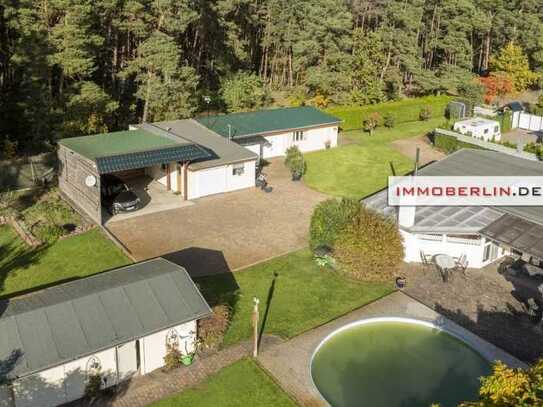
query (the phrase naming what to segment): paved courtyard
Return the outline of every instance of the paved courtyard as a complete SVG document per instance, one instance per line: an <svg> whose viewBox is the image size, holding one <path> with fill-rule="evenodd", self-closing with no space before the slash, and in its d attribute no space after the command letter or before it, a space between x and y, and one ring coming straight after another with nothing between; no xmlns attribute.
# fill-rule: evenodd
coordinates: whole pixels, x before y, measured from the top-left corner
<svg viewBox="0 0 543 407"><path fill-rule="evenodd" d="M456 274L445 284L436 270L432 268L424 269L419 266L406 265L404 271L408 284L405 292L450 319L467 329L522 360L530 362L535 360L543 355L543 332L537 328L534 318L528 316L526 309L522 302L526 297L526 287L521 287L516 281L508 281L496 271L497 264L493 264L483 269L468 269L466 276ZM534 289L529 294L533 295Z"/></svg>
<svg viewBox="0 0 543 407"><path fill-rule="evenodd" d="M107 227L128 249L137 260L141 260L158 256L164 256L186 267L193 276L206 275L238 269L306 246L310 216L315 205L328 196L310 189L301 182L293 182L281 159L274 159L264 171L273 190L270 194L255 188L197 199L194 205L127 219L119 222L111 222Z"/></svg>

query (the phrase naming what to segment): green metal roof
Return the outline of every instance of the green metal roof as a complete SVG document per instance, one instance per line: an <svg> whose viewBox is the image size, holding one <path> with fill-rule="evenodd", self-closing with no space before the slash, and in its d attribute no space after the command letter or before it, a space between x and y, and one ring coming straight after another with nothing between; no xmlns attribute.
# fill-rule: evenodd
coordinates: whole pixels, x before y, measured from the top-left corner
<svg viewBox="0 0 543 407"><path fill-rule="evenodd" d="M182 143L175 140L143 130L139 129L135 130L121 131L95 135L61 139L59 143L80 154L85 157L93 160L100 157L105 157L164 148L178 145Z"/></svg>
<svg viewBox="0 0 543 407"><path fill-rule="evenodd" d="M210 308L184 268L162 258L157 258L52 287L19 297L0 301L0 308L3 312L0 319L0 380L17 378L85 356L156 332L210 315Z"/></svg>
<svg viewBox="0 0 543 407"><path fill-rule="evenodd" d="M176 161L190 161L208 158L211 154L196 144L171 134L164 130L148 124L144 124L145 129L122 131L96 135L62 139L58 143L96 162L98 173L103 174L152 166L153 165Z"/></svg>
<svg viewBox="0 0 543 407"><path fill-rule="evenodd" d="M238 138L259 135L272 132L284 131L314 127L327 124L336 124L341 121L339 118L323 112L313 107L305 106L304 107L282 108L240 113L235 113L223 115L203 116L196 119L197 121L211 130L225 137Z"/></svg>
<svg viewBox="0 0 543 407"><path fill-rule="evenodd" d="M106 157L100 157L95 160L99 174L106 174L115 172L148 167L153 165L174 162L192 161L198 159L203 159L211 157L211 153L206 151L200 147L195 145L181 145L155 150L145 151Z"/></svg>

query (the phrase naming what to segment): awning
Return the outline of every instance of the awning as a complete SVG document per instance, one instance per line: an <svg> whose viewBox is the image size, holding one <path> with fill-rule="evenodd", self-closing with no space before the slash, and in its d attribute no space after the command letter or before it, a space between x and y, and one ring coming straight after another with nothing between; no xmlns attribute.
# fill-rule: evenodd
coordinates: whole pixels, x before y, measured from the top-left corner
<svg viewBox="0 0 543 407"><path fill-rule="evenodd" d="M204 149L194 144L188 145L182 145L154 150L129 153L112 156L100 157L95 159L97 169L99 174L106 174L121 171L147 167L155 165L173 162L191 161L199 159L211 158L211 154Z"/></svg>
<svg viewBox="0 0 543 407"><path fill-rule="evenodd" d="M506 214L480 231L482 235L496 241L504 244L520 251L539 258L543 258L543 226L512 215Z"/></svg>

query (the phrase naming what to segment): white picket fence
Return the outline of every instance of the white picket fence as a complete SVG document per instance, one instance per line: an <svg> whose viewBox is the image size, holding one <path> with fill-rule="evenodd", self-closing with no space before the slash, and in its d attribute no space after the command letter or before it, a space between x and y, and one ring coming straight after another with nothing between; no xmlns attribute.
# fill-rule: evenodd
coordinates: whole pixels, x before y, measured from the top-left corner
<svg viewBox="0 0 543 407"><path fill-rule="evenodd" d="M526 130L539 131L543 130L543 117L523 112L514 112L512 118L512 128L518 128Z"/></svg>

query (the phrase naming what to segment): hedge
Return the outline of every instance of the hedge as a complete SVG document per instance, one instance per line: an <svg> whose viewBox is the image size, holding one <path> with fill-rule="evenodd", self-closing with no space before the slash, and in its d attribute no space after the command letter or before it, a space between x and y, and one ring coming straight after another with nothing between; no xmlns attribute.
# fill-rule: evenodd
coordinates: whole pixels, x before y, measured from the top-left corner
<svg viewBox="0 0 543 407"><path fill-rule="evenodd" d="M358 215L354 223L346 228L337 239L334 249L334 254L340 266L340 271L350 279L368 281L390 281L397 276L398 271L404 257L404 249L401 235L395 222L365 207L361 207Z"/></svg>
<svg viewBox="0 0 543 407"><path fill-rule="evenodd" d="M472 144L464 142L458 140L454 137L441 134L435 134L435 132L432 136L432 141L435 147L440 150L447 154L449 154L463 148L480 149L484 149L479 146Z"/></svg>
<svg viewBox="0 0 543 407"><path fill-rule="evenodd" d="M382 117L387 116L393 117L396 124L418 121L420 112L423 107L429 107L431 111L431 118L443 117L447 104L453 99L448 96L429 96L418 98L411 98L398 101L387 102L373 105L357 106L339 106L326 109L327 112L344 120L340 127L344 130L350 130L361 129L363 121L367 119L373 112L378 112Z"/></svg>

